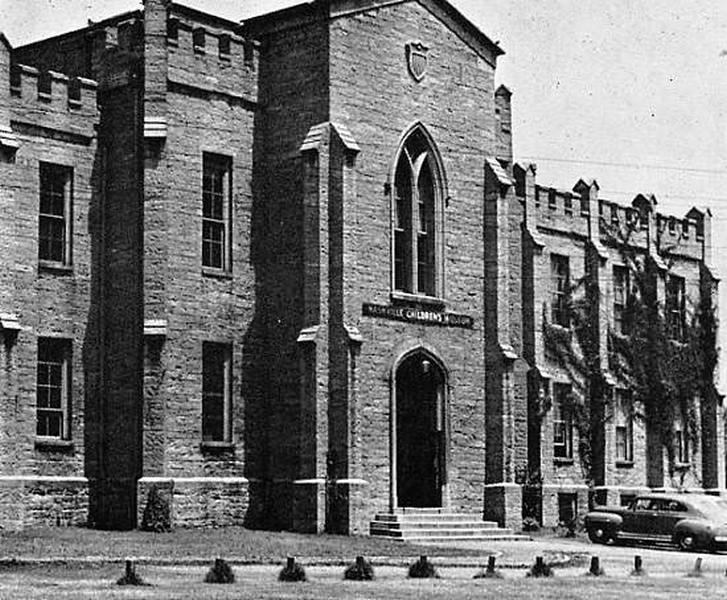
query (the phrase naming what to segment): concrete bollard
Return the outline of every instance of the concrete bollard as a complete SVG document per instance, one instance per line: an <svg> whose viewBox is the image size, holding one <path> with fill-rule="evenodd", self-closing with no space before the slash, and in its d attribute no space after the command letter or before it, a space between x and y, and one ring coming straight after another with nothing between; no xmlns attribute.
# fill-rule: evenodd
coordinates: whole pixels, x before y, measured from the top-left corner
<svg viewBox="0 0 727 600"><path fill-rule="evenodd" d="M639 555L634 556L634 568L630 575L635 576L640 576L645 575L645 571L643 569L642 557Z"/></svg>
<svg viewBox="0 0 727 600"><path fill-rule="evenodd" d="M590 569L588 574L594 576L600 576L605 574L600 565L600 560L598 556L593 556L591 559Z"/></svg>
<svg viewBox="0 0 727 600"><path fill-rule="evenodd" d="M687 577L701 577L703 573L702 572L702 561L703 561L702 557L698 557L695 561L693 569L691 572L687 573Z"/></svg>
<svg viewBox="0 0 727 600"><path fill-rule="evenodd" d="M537 556L534 564L526 576L529 577L551 577L553 573L552 569L545 562L543 556Z"/></svg>
<svg viewBox="0 0 727 600"><path fill-rule="evenodd" d="M125 558L125 576L128 580L132 580L136 578L136 573L134 560L130 558Z"/></svg>
<svg viewBox="0 0 727 600"><path fill-rule="evenodd" d="M140 576L139 577L136 571L136 564L134 558L127 557L125 560L125 572L123 576L116 581L117 585L124 586L142 586L147 585Z"/></svg>
<svg viewBox="0 0 727 600"><path fill-rule="evenodd" d="M496 558L494 555L488 556L487 574L492 575L496 572L495 568Z"/></svg>

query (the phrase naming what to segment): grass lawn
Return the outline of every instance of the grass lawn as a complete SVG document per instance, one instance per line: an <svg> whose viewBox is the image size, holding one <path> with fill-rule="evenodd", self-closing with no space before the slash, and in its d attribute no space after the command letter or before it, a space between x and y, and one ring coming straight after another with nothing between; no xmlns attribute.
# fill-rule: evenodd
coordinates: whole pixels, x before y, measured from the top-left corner
<svg viewBox="0 0 727 600"><path fill-rule="evenodd" d="M409 557L424 554L432 556L457 556L488 555L487 551L464 550L453 548L422 547L403 543L360 536L308 535L280 532L263 532L234 527L215 529L178 529L169 533L153 533L138 531L115 532L78 528L43 528L0 533L0 557L45 558L97 557L111 559L121 559L127 556L158 558L168 560L196 557L236 557L252 562L269 563L282 561L286 555L351 561L356 555L398 557Z"/></svg>
<svg viewBox="0 0 727 600"><path fill-rule="evenodd" d="M185 599L211 598L224 599L297 599L336 600L361 599L402 600L426 598L447 600L485 598L561 600L577 599L620 600L631 598L654 600L668 598L710 600L724 597L724 576L720 573L712 573L696 579L670 575L657 577L631 578L624 576L593 578L583 576L581 571L571 569L548 580L525 579L522 572L508 572L504 580L472 580L473 569L441 569L442 578L437 580L408 580L404 568L377 567L375 582L346 582L341 579L342 569L334 567L312 567L307 570L311 582L299 584L284 584L276 582L277 568L261 566L236 567L237 582L231 585L213 585L201 583L206 569L198 567L147 567L139 569L139 573L151 583L154 587L130 588L117 586L113 583L123 570L109 565L97 568L30 567L4 567L0 579L0 598L21 598L31 600L42 598L114 598Z"/></svg>

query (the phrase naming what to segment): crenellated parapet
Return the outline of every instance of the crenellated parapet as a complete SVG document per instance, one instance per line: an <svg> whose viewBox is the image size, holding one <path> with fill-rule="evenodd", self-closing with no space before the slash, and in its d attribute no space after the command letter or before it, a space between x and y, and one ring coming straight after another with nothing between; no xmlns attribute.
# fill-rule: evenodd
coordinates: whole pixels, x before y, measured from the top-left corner
<svg viewBox="0 0 727 600"><path fill-rule="evenodd" d="M604 246L625 242L632 246L665 258L670 257L681 258L709 263L711 259L711 214L695 208L682 217L656 212L656 198L652 195L638 194L631 205L625 205L606 199L591 197L591 187L581 179L572 191L537 184L532 187L533 198L528 199L528 230L585 239L589 239L589 223L597 223L597 241ZM523 196L527 192L522 185L517 194Z"/></svg>
<svg viewBox="0 0 727 600"><path fill-rule="evenodd" d="M242 25L177 4L170 4L168 8L167 24L168 72L170 87L181 86L208 92L224 94L245 99L254 102L257 98L257 75L259 55L259 43L243 36Z"/></svg>
<svg viewBox="0 0 727 600"><path fill-rule="evenodd" d="M709 210L703 211L693 207L684 217L680 218L670 215L657 214L655 223L657 244L661 254L683 257L705 262L706 266L711 266L711 214Z"/></svg>
<svg viewBox="0 0 727 600"><path fill-rule="evenodd" d="M99 110L97 104L97 82L83 77L71 77L55 71L41 71L37 68L22 64L13 64L10 71L10 121L13 129L25 127L33 127L45 130L53 130L89 138L95 137L95 128L99 119Z"/></svg>

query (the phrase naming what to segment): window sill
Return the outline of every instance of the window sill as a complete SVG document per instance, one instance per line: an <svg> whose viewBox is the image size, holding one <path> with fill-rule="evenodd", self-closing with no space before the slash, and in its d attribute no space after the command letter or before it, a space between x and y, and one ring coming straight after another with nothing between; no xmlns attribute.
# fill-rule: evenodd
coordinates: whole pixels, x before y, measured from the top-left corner
<svg viewBox="0 0 727 600"><path fill-rule="evenodd" d="M574 464L574 460L571 456L571 458L561 457L554 457L553 462L554 460L554 465L559 466L566 466Z"/></svg>
<svg viewBox="0 0 727 600"><path fill-rule="evenodd" d="M442 298L397 291L392 291L390 297L393 302L415 304L421 304L443 308L445 307L446 301Z"/></svg>
<svg viewBox="0 0 727 600"><path fill-rule="evenodd" d="M692 464L688 463L676 462L674 465L674 469L678 471L686 471L690 469Z"/></svg>
<svg viewBox="0 0 727 600"><path fill-rule="evenodd" d="M233 278L232 272L220 269L209 267L202 267L202 275L206 277L227 280L232 280Z"/></svg>
<svg viewBox="0 0 727 600"><path fill-rule="evenodd" d="M74 452L74 442L71 440L66 440L55 438L36 438L35 443L35 448L38 450L60 452Z"/></svg>
<svg viewBox="0 0 727 600"><path fill-rule="evenodd" d="M72 265L68 265L60 263L49 261L40 260L38 263L38 269L39 271L55 273L61 275L70 275L73 273L73 269Z"/></svg>
<svg viewBox="0 0 727 600"><path fill-rule="evenodd" d="M210 453L218 453L231 452L235 450L235 443L231 441L203 441L200 443L200 447L203 452Z"/></svg>
<svg viewBox="0 0 727 600"><path fill-rule="evenodd" d="M616 468L620 468L629 469L634 467L634 463L633 460L617 460L615 463Z"/></svg>

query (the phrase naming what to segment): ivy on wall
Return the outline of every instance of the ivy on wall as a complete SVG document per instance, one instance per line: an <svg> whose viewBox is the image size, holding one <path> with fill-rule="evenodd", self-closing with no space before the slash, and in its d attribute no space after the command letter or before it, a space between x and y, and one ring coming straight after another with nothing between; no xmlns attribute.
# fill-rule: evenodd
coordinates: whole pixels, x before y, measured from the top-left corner
<svg viewBox="0 0 727 600"><path fill-rule="evenodd" d="M717 398L714 376L718 358L716 309L713 303L711 289L699 296L699 302L690 304L687 294L686 316L679 339L674 339L657 284L670 274L672 265L657 264L655 259L630 243L635 227L625 230L606 224L607 243L618 250L629 274L629 287L623 316L626 333L617 332L609 325L607 336L607 369L632 392L631 416L642 421L656 434L667 455L670 478L678 472L682 479L689 466L678 463L674 431L675 422L683 422L690 449L697 446L700 431L698 399L715 402ZM595 268L586 267L586 274L572 285L569 300L571 329L549 323L545 312L543 330L546 355L567 373L572 383L572 393L567 406L579 438L578 453L585 481L592 486L600 482L605 444L603 436L604 424L612 417L610 388L607 384L599 350L600 341L599 308L603 306ZM587 261L599 261L595 252L589 251ZM688 455L694 461L694 452Z"/></svg>

